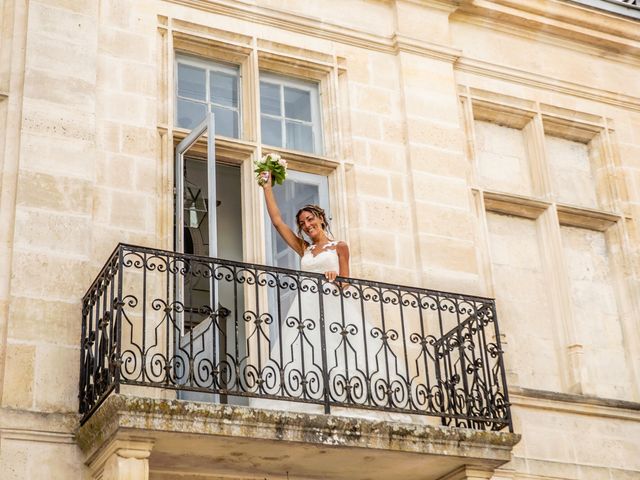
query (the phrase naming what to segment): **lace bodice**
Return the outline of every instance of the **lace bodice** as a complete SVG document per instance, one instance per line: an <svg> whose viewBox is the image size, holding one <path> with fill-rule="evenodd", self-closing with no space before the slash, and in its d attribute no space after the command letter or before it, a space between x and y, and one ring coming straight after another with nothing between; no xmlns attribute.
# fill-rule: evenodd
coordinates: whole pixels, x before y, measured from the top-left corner
<svg viewBox="0 0 640 480"><path fill-rule="evenodd" d="M338 242L328 242L319 252L315 251L318 247L311 245L306 249L301 261L301 270L316 273L323 273L329 271L339 272L339 260L336 248Z"/></svg>

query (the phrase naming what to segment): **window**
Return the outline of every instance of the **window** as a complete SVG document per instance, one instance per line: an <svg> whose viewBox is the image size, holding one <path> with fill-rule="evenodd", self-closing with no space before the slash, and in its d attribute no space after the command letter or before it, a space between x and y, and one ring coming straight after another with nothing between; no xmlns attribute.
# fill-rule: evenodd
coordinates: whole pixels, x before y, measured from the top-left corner
<svg viewBox="0 0 640 480"><path fill-rule="evenodd" d="M260 73L260 97L261 119L262 143L267 145L318 154L322 151L318 90L318 84L270 74Z"/></svg>
<svg viewBox="0 0 640 480"><path fill-rule="evenodd" d="M470 156L474 161L473 182L487 244L486 265L490 294L496 297L501 322L508 337L506 345L514 345L509 354L514 369L509 372L520 387L588 394L617 399L632 399L632 373L625 361L628 349L622 332L628 328L631 308L623 289L624 279L618 266L624 263L623 224L619 206L623 200L610 183L614 166L608 120L596 116L470 88L462 97L470 139Z"/></svg>
<svg viewBox="0 0 640 480"><path fill-rule="evenodd" d="M194 128L203 120L208 109L211 108L215 115L216 123L216 131L218 135L234 138L240 138L239 67L182 57L178 57L177 68L176 123L178 127L190 129Z"/></svg>

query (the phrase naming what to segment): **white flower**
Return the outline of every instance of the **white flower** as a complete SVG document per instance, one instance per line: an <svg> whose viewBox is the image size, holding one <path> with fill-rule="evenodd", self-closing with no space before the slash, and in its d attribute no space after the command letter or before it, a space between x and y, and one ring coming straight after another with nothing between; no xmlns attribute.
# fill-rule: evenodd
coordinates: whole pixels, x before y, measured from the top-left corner
<svg viewBox="0 0 640 480"><path fill-rule="evenodd" d="M277 162L286 169L288 165L286 160L281 158L278 158Z"/></svg>

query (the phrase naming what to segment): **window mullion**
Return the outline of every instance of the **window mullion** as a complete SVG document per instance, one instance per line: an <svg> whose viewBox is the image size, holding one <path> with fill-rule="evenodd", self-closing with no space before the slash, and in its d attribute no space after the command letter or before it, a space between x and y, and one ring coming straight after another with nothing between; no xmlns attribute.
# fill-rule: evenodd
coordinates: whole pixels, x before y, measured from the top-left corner
<svg viewBox="0 0 640 480"><path fill-rule="evenodd" d="M281 93L280 98L281 102L281 140L283 148L287 148L286 125L286 114L285 110L284 91L284 85L280 83L280 89Z"/></svg>

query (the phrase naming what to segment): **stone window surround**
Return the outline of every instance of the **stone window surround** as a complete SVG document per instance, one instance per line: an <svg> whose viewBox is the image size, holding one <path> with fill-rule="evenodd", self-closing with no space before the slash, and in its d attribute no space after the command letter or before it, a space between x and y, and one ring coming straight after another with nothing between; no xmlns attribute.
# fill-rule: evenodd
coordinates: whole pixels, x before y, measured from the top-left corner
<svg viewBox="0 0 640 480"><path fill-rule="evenodd" d="M332 206L333 229L338 237L348 242L348 229L346 225L346 211L345 170L350 164L344 160L343 134L340 130L338 95L339 85L344 85L344 59L324 53L281 44L257 37L248 36L159 15L158 20L160 66L158 74L159 95L158 114L158 129L160 137L163 193L159 206L163 248L170 248L173 243L173 164L174 148L189 132L175 126L175 80L176 56L184 55L238 66L240 71L241 139L216 138L217 161L240 167L242 186L253 183L253 161L268 152L277 152L287 159L291 169L328 176L330 202ZM259 80L261 71L318 83L322 126L323 155L312 154L262 145L260 135L260 103ZM264 208L260 190L256 188L242 190L244 253L244 261L265 263L266 255L263 243L258 240L264 237ZM206 134L189 152L195 156L206 157Z"/></svg>
<svg viewBox="0 0 640 480"><path fill-rule="evenodd" d="M589 381L583 368L584 340L579 338L571 310L568 274L563 256L560 226L570 226L603 232L606 238L611 262L622 264L631 257L626 226L631 217L626 211L627 199L617 160L614 128L610 119L460 85L459 95L467 136L467 156L472 163L469 180L478 216L480 235L482 273L487 294L495 297L486 211L538 220L545 256L545 274L555 294L551 298L554 314L558 320L555 335L564 351L559 368L563 387L567 393L586 394L589 390ZM474 125L475 120L487 121L523 131L533 188L531 196L486 189L480 184L476 159ZM605 171L596 182L601 206L596 209L563 203L555 199L551 187L550 172L545 153L545 134L586 144L599 149L598 169ZM627 280L619 272L613 273L623 331L633 331L633 319L637 314ZM632 371L638 368L638 360L632 360ZM630 351L631 346L625 337L625 350ZM634 385L636 395L640 386ZM508 337L503 342L508 345Z"/></svg>

